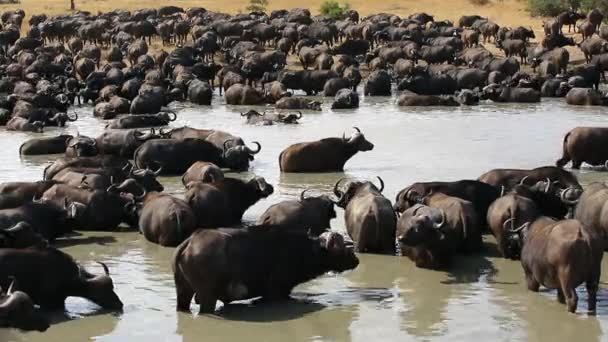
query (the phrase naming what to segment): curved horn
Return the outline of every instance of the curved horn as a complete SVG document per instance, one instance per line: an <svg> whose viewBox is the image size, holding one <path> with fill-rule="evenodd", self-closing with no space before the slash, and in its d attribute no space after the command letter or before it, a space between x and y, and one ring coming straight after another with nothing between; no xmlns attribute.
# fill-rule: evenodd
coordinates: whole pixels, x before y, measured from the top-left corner
<svg viewBox="0 0 608 342"><path fill-rule="evenodd" d="M380 187L379 192L381 193L384 189L385 185L384 182L381 177L377 176L377 180L378 179L380 183Z"/></svg>
<svg viewBox="0 0 608 342"><path fill-rule="evenodd" d="M507 230L512 231L514 227L513 226L515 221L513 217L511 217L503 222L503 230ZM507 226L509 223L511 224L511 228L509 229L508 230Z"/></svg>
<svg viewBox="0 0 608 342"><path fill-rule="evenodd" d="M159 129L159 135L164 136L170 135L172 132L172 130L170 130L167 132L164 131L164 127L163 127Z"/></svg>
<svg viewBox="0 0 608 342"><path fill-rule="evenodd" d="M573 188L569 187L561 192L560 197L561 201L569 205L575 205L580 201L578 200L570 200L566 198L566 194L570 191L574 190Z"/></svg>
<svg viewBox="0 0 608 342"><path fill-rule="evenodd" d="M549 192L551 183L550 178L546 178L546 181L547 185L545 187L544 192L547 193Z"/></svg>
<svg viewBox="0 0 608 342"><path fill-rule="evenodd" d="M357 127L353 127L353 129L357 131L357 133L361 133L360 129Z"/></svg>
<svg viewBox="0 0 608 342"><path fill-rule="evenodd" d="M344 194L344 193L339 190L338 187L341 182L347 178L340 178L335 184L333 190L334 195L338 198L338 202L341 200Z"/></svg>
<svg viewBox="0 0 608 342"><path fill-rule="evenodd" d="M15 277L11 276L10 275L11 282L7 291L7 296L10 296L12 294L15 284L16 280Z"/></svg>
<svg viewBox="0 0 608 342"><path fill-rule="evenodd" d="M519 227L515 229L511 229L510 231L514 233L517 233L528 227L530 224L530 222L527 222L523 224Z"/></svg>
<svg viewBox="0 0 608 342"><path fill-rule="evenodd" d="M345 133L344 131L342 138L342 139L345 143L347 140L345 134Z"/></svg>
<svg viewBox="0 0 608 342"><path fill-rule="evenodd" d="M446 215L444 210L443 209L439 209L441 213L442 219L442 221L438 223L433 223L433 227L436 229L439 229L445 224L446 220Z"/></svg>
<svg viewBox="0 0 608 342"><path fill-rule="evenodd" d="M255 141L254 141L251 143L257 145L257 149L258 150L254 151L249 148L248 149L250 154L256 154L260 152L261 150L261 146L259 142Z"/></svg>
<svg viewBox="0 0 608 342"><path fill-rule="evenodd" d="M10 228L3 230L3 232L8 233L14 233L19 231L23 229L23 225L21 225L21 222Z"/></svg>
<svg viewBox="0 0 608 342"><path fill-rule="evenodd" d="M240 112L240 116L243 117L247 116L248 113L246 113Z"/></svg>
<svg viewBox="0 0 608 342"><path fill-rule="evenodd" d="M530 176L526 176L522 178L519 183L521 185L526 185L525 182L529 177Z"/></svg>
<svg viewBox="0 0 608 342"><path fill-rule="evenodd" d="M310 189L306 189L302 191L300 195L300 201L304 201L305 197L305 193L308 191L310 191Z"/></svg>
<svg viewBox="0 0 608 342"><path fill-rule="evenodd" d="M97 263L101 265L103 267L105 275L108 276L110 276L109 270L106 264L102 262L97 261Z"/></svg>
<svg viewBox="0 0 608 342"><path fill-rule="evenodd" d="M297 118L297 120L300 120L303 116L302 112L301 111L297 111L297 112L299 115ZM608 164L608 161L607 162Z"/></svg>
<svg viewBox="0 0 608 342"><path fill-rule="evenodd" d="M173 119L170 118L172 117L169 117L170 122L171 121L175 121L177 118L177 114L173 111L168 111L167 114L170 115L168 116L173 115Z"/></svg>

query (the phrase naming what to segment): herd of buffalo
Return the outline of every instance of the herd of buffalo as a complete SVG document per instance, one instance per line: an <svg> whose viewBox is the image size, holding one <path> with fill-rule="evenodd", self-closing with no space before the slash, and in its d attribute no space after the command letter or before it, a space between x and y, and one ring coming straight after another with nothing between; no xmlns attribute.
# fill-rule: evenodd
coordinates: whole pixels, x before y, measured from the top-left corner
<svg viewBox="0 0 608 342"><path fill-rule="evenodd" d="M304 110L321 110L322 101L295 92L333 97L332 109L356 108L359 104L358 85L362 82L365 96L390 95L398 88L398 106L449 105L474 105L482 99L497 102L538 102L543 97L564 97L572 105L608 105L608 98L598 89L608 62L608 27L600 25L604 16L596 9L585 15L568 11L545 23L543 42L532 47L533 29L501 27L481 16L463 16L456 25L421 12L404 18L391 14L377 14L362 18L352 9L338 19L312 15L305 9L231 15L194 8L167 6L156 9L99 13L77 12L61 16L32 15L26 31L22 26L26 16L21 9L1 14L0 41L0 106L0 123L10 130L37 132L79 120L72 106L94 104L93 116L109 122L98 137L63 135L27 140L19 149L21 155L64 154L45 168L42 181L0 183L0 287L0 326L43 331L50 326L44 312L63 308L67 296L83 297L108 310L122 310L123 304L116 294L107 265L99 263L104 272L95 276L67 254L51 246L56 239L75 230L115 231L120 226L134 227L150 242L176 248L173 265L178 310L189 311L193 297L202 313L214 311L218 299L225 303L259 296L272 301L287 298L295 286L330 271L341 272L358 267L356 252L407 256L419 267L442 270L457 260L454 255L482 252L482 234L493 234L502 257L521 260L528 289L538 291L540 285L557 290L558 300L575 313L578 299L575 288L584 283L589 295L589 312L595 311L603 251L608 247L608 186L597 183L583 189L574 175L562 168L570 161L575 170L583 163L608 166L608 128L577 127L563 138L563 156L555 164L534 169L494 169L473 180L413 183L400 191L393 203L382 194L385 182L338 180L332 194L312 196L303 191L298 199L272 204L252 226L242 228L242 217L249 207L273 194L275 188L260 176L245 180L224 176L224 170L247 171L262 145L218 129L164 128L178 116L166 106L176 100L207 106L222 96L229 105L275 104L271 114L248 109L241 114L249 125L298 124ZM287 146L277 158L281 172L339 172L354 154L375 149L361 130L355 126L350 134ZM180 198L164 193L158 175L181 175L186 196ZM343 208L348 239L329 228L337 207ZM578 45L585 55L586 64L569 68L568 45ZM563 26L574 27L583 37L579 43L563 34ZM507 57L496 57L480 43L494 43ZM149 47L157 36L170 52ZM297 71L287 59L297 57L303 69ZM531 64L533 73L521 71L520 64Z"/></svg>

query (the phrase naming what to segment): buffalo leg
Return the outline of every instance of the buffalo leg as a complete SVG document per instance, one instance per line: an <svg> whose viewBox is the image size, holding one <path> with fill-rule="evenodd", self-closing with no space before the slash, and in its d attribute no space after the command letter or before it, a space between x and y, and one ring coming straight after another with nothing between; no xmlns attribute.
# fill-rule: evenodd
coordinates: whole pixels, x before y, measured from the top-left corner
<svg viewBox="0 0 608 342"><path fill-rule="evenodd" d="M557 289L557 301L562 304L565 304L565 298L562 290L561 289Z"/></svg>
<svg viewBox="0 0 608 342"><path fill-rule="evenodd" d="M178 267L174 273L174 278L176 290L177 298L177 310L189 312L190 310L190 304L194 295L194 291L188 282L183 275L182 271Z"/></svg>
<svg viewBox="0 0 608 342"><path fill-rule="evenodd" d="M597 296L598 286L598 282L594 280L586 282L586 287L588 294L588 311L591 313L595 313L596 309Z"/></svg>
<svg viewBox="0 0 608 342"><path fill-rule="evenodd" d="M578 297L576 293L575 286L570 285L570 276L568 270L562 270L559 274L559 278L562 292L565 298L566 303L568 311L572 313L576 312L578 301Z"/></svg>
<svg viewBox="0 0 608 342"><path fill-rule="evenodd" d="M534 278L531 272L526 272L525 276L528 290L535 292L538 292L539 290L540 285L538 281Z"/></svg>

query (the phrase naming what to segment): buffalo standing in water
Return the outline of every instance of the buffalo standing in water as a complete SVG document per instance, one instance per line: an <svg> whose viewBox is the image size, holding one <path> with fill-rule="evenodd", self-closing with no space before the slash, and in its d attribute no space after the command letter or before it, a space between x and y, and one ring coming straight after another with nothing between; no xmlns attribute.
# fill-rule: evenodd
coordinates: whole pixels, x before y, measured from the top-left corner
<svg viewBox="0 0 608 342"><path fill-rule="evenodd" d="M266 300L287 300L293 288L297 285L313 279L329 271L341 272L356 268L359 262L351 247L346 244L342 236L335 232L326 232L317 238L309 236L304 232L270 226L258 226L244 229L200 229L178 247L174 255L173 264L174 279L177 295L177 311L189 311L193 295L200 306L200 314L214 312L217 300L227 303L260 296Z"/></svg>
<svg viewBox="0 0 608 342"><path fill-rule="evenodd" d="M568 162L572 161L572 169L579 169L582 163L585 162L591 165L604 165L608 168L608 128L600 127L576 127L566 134L563 140L563 157L556 161L556 166L561 168L565 166Z"/></svg>
<svg viewBox="0 0 608 342"><path fill-rule="evenodd" d="M282 151L279 157L280 168L282 172L336 172L343 171L346 162L359 151L365 152L373 149L374 145L368 141L358 128L354 127L355 131L348 140L343 134L343 138L328 138L317 141L294 144Z"/></svg>
<svg viewBox="0 0 608 342"><path fill-rule="evenodd" d="M601 273L601 263L603 255L602 246L603 242L597 231L590 227L585 226L576 220L567 220L557 221L551 218L542 216L531 222L525 224L515 230L523 243L521 257L521 261L525 276L528 290L538 292L540 285L550 289L557 289L557 298L560 303L566 303L568 311L573 313L577 310L578 299L576 288L584 282L588 293L588 308L590 312L595 312L597 295Z"/></svg>
<svg viewBox="0 0 608 342"><path fill-rule="evenodd" d="M330 220L336 217L336 213L334 209L334 201L329 197L324 195L316 197L305 197L306 189L301 194L299 199L280 202L269 207L258 219L257 224L264 225L271 225L287 227L304 231L308 231L316 237L326 230L330 228Z"/></svg>
<svg viewBox="0 0 608 342"><path fill-rule="evenodd" d="M378 177L381 185L379 190L372 182L363 182L353 181L348 184L345 191L339 190L340 179L334 186L334 193L338 198L337 205L345 210L345 220L348 233L355 243L355 251L361 252L391 254L395 254L395 234L397 219L390 200L384 197L382 193L384 186L382 179Z"/></svg>

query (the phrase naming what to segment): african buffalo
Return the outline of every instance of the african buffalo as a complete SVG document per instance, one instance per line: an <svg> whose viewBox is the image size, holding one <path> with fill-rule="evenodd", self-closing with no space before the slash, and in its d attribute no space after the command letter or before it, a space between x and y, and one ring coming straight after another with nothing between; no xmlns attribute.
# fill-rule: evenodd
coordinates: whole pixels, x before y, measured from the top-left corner
<svg viewBox="0 0 608 342"><path fill-rule="evenodd" d="M29 295L24 292L20 291L14 289L15 279L11 274L11 282L5 294L0 287L0 327L13 328L17 328L26 331L36 330L42 332L47 330L50 325L48 320L41 312L36 309L32 300Z"/></svg>
<svg viewBox="0 0 608 342"><path fill-rule="evenodd" d="M561 188L573 188L582 189L575 175L558 167L550 166L544 166L532 169L493 169L481 175L477 180L491 185L504 192L511 191L516 185L524 182L530 184L542 181L549 180Z"/></svg>
<svg viewBox="0 0 608 342"><path fill-rule="evenodd" d="M54 154L58 154L66 152L67 142L74 137L70 135L58 135L60 136L45 138L35 138L28 140L21 145L19 149L20 155L33 155Z"/></svg>
<svg viewBox="0 0 608 342"><path fill-rule="evenodd" d="M103 308L118 311L122 310L123 305L119 298L114 291L114 286L107 267L102 263L106 275L94 275L85 270L83 266L76 263L72 257L65 253L56 249L48 247L41 249L0 249L0 285L4 287L9 285L8 277L14 277L20 288L29 295L34 303L46 309L58 309L63 310L65 306L65 299L69 296L83 297L92 301ZM37 272L31 272L34 268Z"/></svg>
<svg viewBox="0 0 608 342"><path fill-rule="evenodd" d="M525 276L528 290L538 292L540 285L552 289L557 289L557 297L559 302L566 303L569 312L573 313L577 310L578 299L576 288L583 283L585 283L588 295L588 310L593 313L596 308L596 299L601 273L601 263L603 255L603 243L602 239L593 228L587 226L576 220L569 220L557 221L548 217L541 217L514 230L520 235L522 243L521 261Z"/></svg>
<svg viewBox="0 0 608 342"><path fill-rule="evenodd" d="M336 213L334 209L334 201L329 197L324 195L316 197L306 197L305 194L307 190L303 190L298 200L289 200L278 203L271 206L258 218L257 225L266 225L281 226L286 228L304 231L309 231L310 234L317 236L324 232L326 229L330 229L330 220L336 217Z"/></svg>
<svg viewBox="0 0 608 342"><path fill-rule="evenodd" d="M340 190L339 185L342 179L337 181L334 187L334 193L338 199L336 204L345 210L345 216L346 228L349 235L353 240L355 244L355 251L360 252L372 253L395 254L395 232L397 220L390 201L383 196L384 183L379 176L380 186L380 190L371 182L350 181L344 190Z"/></svg>
<svg viewBox="0 0 608 342"><path fill-rule="evenodd" d="M519 259L521 251L519 243L517 240L519 236L511 233L515 228L532 221L542 214L533 200L515 193L511 193L496 199L488 209L487 219L490 229L496 240L498 252L505 258L514 259Z"/></svg>
<svg viewBox="0 0 608 342"><path fill-rule="evenodd" d="M454 254L461 253L466 254L481 251L481 230L474 206L471 202L455 197L448 196L441 193L434 193L423 200L424 204L418 204L404 211L397 222L397 238L402 248L402 253L415 262L417 267L437 269L450 265L450 259Z"/></svg>
<svg viewBox="0 0 608 342"><path fill-rule="evenodd" d="M147 240L158 244L162 246L176 247L191 235L197 227L196 216L188 204L183 200L170 195L157 192L148 192L142 201L142 207L139 211L139 230Z"/></svg>
<svg viewBox="0 0 608 342"><path fill-rule="evenodd" d="M415 183L401 190L396 196L394 208L398 213L402 213L410 207L422 201L426 196L436 193L442 193L446 195L463 199L472 203L476 209L476 215L482 228L486 224L485 220L488 208L500 195L500 190L488 184L473 180L462 180L451 182L423 182Z"/></svg>
<svg viewBox="0 0 608 342"><path fill-rule="evenodd" d="M304 232L272 227L261 226L244 229L235 229L199 230L177 248L173 262L174 277L177 296L177 311L189 311L193 295L200 306L200 313L214 312L217 300L227 303L233 301L262 296L267 300L278 300L287 299L295 285L308 281L329 271L341 272L356 268L359 262L352 249L346 245L342 236L334 232L326 232L317 238L310 237Z"/></svg>
<svg viewBox="0 0 608 342"><path fill-rule="evenodd" d="M317 141L300 143L292 145L288 147L280 153L279 160L280 170L283 172L334 172L343 171L345 163L358 152L370 151L375 147L372 143L368 141L358 128L355 127L355 131L348 140L344 134L342 138L327 138Z"/></svg>
<svg viewBox="0 0 608 342"><path fill-rule="evenodd" d="M106 129L127 129L148 127L159 126L164 126L177 119L177 116L175 112L162 112L155 114L150 114L128 115L122 116L106 125Z"/></svg>
<svg viewBox="0 0 608 342"><path fill-rule="evenodd" d="M222 181L224 178L224 174L222 170L216 165L212 163L203 161L197 161L189 167L187 171L183 175L181 179L184 186L187 186L191 182L196 182L211 183L217 181Z"/></svg>
<svg viewBox="0 0 608 342"><path fill-rule="evenodd" d="M267 183L263 177L255 177L246 182L238 179L225 177L227 178L209 183L190 182L187 186L187 192L185 195L186 202L192 207L194 212L197 217L197 227L210 228L235 225L240 223L246 210L260 200L269 196L274 192L273 186Z"/></svg>
<svg viewBox="0 0 608 342"><path fill-rule="evenodd" d="M563 143L563 153L561 158L556 161L556 166L561 168L572 160L572 169L579 169L582 163L585 162L591 165L604 165L608 163L608 150L604 150L603 146L608 143L608 128L596 127L576 127L570 131L564 136Z"/></svg>

